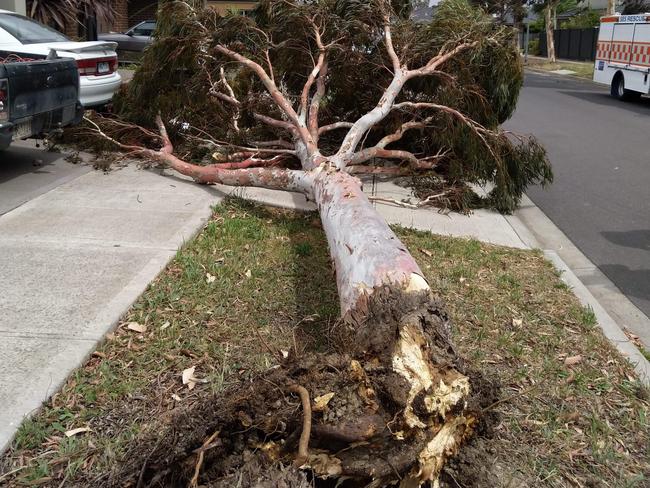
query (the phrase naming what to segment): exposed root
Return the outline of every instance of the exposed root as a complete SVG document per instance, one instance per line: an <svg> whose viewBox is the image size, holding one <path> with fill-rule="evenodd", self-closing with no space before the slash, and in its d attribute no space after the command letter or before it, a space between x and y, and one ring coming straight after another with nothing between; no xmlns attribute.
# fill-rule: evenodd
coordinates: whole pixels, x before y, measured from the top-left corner
<svg viewBox="0 0 650 488"><path fill-rule="evenodd" d="M299 385L290 385L289 390L299 395L302 403L303 411L303 422L298 451L298 456L295 462L295 466L301 466L309 459L309 451L308 447L311 433L312 415L311 403L307 389Z"/></svg>
<svg viewBox="0 0 650 488"><path fill-rule="evenodd" d="M188 485L188 488L196 488L199 486L198 483L200 472L204 459L204 453L207 446L211 445L214 440L218 435L220 431L216 431L204 442L203 447L199 449L197 461L195 467L194 474Z"/></svg>
<svg viewBox="0 0 650 488"><path fill-rule="evenodd" d="M304 477L296 476L295 467L308 472L314 480L337 478L346 487L399 485L405 488L419 486L425 482L436 483L446 460L455 453L477 425L477 419L485 404L475 405L470 396L468 375L450 343L448 318L425 290L406 292L387 287L375 290L370 300L365 302L364 321L353 323L343 321L333 332L336 353L314 353L289 358L280 368L272 369L254 382L240 385L185 412L180 412L160 423L153 424L113 473L100 481L99 486L127 486L138 478L142 464L138 459L150 453L142 486L197 487L199 477L210 486L281 486L277 477L282 477L285 486L308 486ZM303 416L296 419L296 406L286 394L287 389L300 396Z"/></svg>

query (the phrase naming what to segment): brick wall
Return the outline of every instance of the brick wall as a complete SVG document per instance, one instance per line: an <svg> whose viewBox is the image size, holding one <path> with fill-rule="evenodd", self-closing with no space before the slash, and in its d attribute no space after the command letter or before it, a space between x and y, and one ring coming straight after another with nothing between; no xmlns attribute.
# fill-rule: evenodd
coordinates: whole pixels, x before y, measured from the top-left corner
<svg viewBox="0 0 650 488"><path fill-rule="evenodd" d="M256 6L257 2L255 1L230 1L208 0L207 5L217 10L222 15L226 13L230 10L252 10Z"/></svg>
<svg viewBox="0 0 650 488"><path fill-rule="evenodd" d="M131 27L142 21L155 19L158 6L158 0L130 0L128 3L128 9L129 27Z"/></svg>
<svg viewBox="0 0 650 488"><path fill-rule="evenodd" d="M115 20L113 21L113 25L106 29L99 29L103 31L107 30L119 32L124 32L129 28L128 9L129 0L113 0L113 3L116 14Z"/></svg>
<svg viewBox="0 0 650 488"><path fill-rule="evenodd" d="M69 21L66 24L63 34L73 40L75 40L79 38L79 27L78 23Z"/></svg>

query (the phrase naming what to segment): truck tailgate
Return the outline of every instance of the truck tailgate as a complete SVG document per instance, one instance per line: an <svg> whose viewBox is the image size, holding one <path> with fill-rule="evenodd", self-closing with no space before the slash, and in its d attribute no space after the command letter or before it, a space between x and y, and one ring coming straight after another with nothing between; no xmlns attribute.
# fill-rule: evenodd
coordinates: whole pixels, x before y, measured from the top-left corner
<svg viewBox="0 0 650 488"><path fill-rule="evenodd" d="M12 120L18 120L22 118L67 107L74 107L78 99L79 77L76 62L71 59L55 59L10 63L0 65L0 77L6 77L9 84L8 88L10 101L9 112Z"/></svg>

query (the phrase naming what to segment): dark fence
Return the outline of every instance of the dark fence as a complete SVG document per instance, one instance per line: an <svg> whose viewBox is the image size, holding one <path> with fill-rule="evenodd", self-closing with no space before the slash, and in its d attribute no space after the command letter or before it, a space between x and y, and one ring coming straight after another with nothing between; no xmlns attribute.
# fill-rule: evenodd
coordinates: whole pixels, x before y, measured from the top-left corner
<svg viewBox="0 0 650 488"><path fill-rule="evenodd" d="M595 60L598 35L599 28L586 28L582 29L559 29L554 31L554 36L556 56L558 59L577 60L581 61L590 60ZM546 33L542 32L540 36L540 56L547 56L547 44Z"/></svg>
<svg viewBox="0 0 650 488"><path fill-rule="evenodd" d="M522 51L526 50L525 49L526 41L526 34L525 30L520 30L519 35L519 44ZM530 32L528 38L528 42L539 40L541 35L539 32ZM537 53L533 53L531 54L535 54Z"/></svg>

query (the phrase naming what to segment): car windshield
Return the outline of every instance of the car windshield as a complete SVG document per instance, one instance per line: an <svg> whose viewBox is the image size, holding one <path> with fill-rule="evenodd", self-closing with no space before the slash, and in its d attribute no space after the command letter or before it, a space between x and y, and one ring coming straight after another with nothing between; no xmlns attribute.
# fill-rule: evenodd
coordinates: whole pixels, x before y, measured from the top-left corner
<svg viewBox="0 0 650 488"><path fill-rule="evenodd" d="M0 27L10 34L23 44L31 44L47 42L62 42L69 41L67 37L53 29L25 17L14 14L0 14Z"/></svg>
<svg viewBox="0 0 650 488"><path fill-rule="evenodd" d="M156 26L155 22L144 22L134 27L131 31L132 34L138 36L151 36Z"/></svg>

